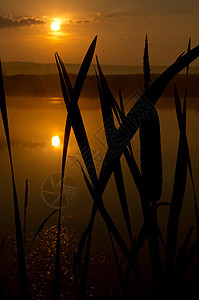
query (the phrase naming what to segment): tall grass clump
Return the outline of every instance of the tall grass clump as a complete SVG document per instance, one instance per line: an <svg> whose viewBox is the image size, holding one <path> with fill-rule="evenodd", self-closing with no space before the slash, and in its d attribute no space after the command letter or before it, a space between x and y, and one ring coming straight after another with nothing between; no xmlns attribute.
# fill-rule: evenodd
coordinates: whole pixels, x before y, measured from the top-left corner
<svg viewBox="0 0 199 300"><path fill-rule="evenodd" d="M18 265L19 275L20 289L21 295L21 299L29 299L28 283L25 256L24 250L23 239L22 229L20 216L18 200L15 181L13 163L11 151L11 147L9 129L8 121L6 104L4 88L2 72L1 64L1 60L0 63L0 106L3 123L5 133L6 137L7 147L9 155L10 166L11 170L12 183L13 195L14 206L15 226L16 237L17 249Z"/></svg>
<svg viewBox="0 0 199 300"><path fill-rule="evenodd" d="M84 263L82 268L83 272L83 276L80 276L79 291L77 297L81 298L85 297L85 290L87 274L88 264L88 258L90 251L91 240L91 236L94 220L98 208L107 226L108 230L114 237L116 241L122 250L126 258L129 260L130 258L128 249L123 239L103 204L102 195L103 192L100 191L95 166L93 160L91 151L86 132L79 108L77 103L74 97L74 92L64 65L58 55L56 53L56 58L60 79L61 86L64 99L68 114L71 120L71 124L84 162L89 176L89 180L84 172L84 176L86 184L94 202L91 218L87 228L83 234L78 248L78 252L75 258L76 260L76 267L77 265L81 266L80 261L84 246L87 241L86 254L84 259Z"/></svg>
<svg viewBox="0 0 199 300"><path fill-rule="evenodd" d="M78 126L80 126L81 131L76 128L75 134L80 146L81 152L82 154L86 150L88 150L88 154L91 159L92 166L87 165L87 169L89 172L90 179L96 182L97 178L90 150L82 120L80 114L78 114L78 108L76 104L77 103L88 71L91 63L95 48L96 44L97 37L96 36L88 50L80 69L75 83L74 90L70 82L70 80L61 60L56 52L55 56L56 60L60 77L61 85L65 102L66 107L71 112L67 118L66 122L64 139L64 143L62 159L61 187L60 196L58 223L57 242L56 253L55 278L54 299L60 299L60 242L61 220L62 194L63 190L63 183L67 151L70 133L72 122L72 117L78 116L76 124ZM77 123L79 119L79 124Z"/></svg>
<svg viewBox="0 0 199 300"><path fill-rule="evenodd" d="M89 223L81 238L75 258L75 273L79 279L79 290L77 294L77 299L85 299L86 293L88 270L91 242L91 234L97 209L99 210L105 222L110 236L110 240L113 251L120 281L124 296L128 295L126 288L127 288L128 277L131 269L134 271L142 289L144 295L145 295L138 269L135 264L137 256L147 238L150 253L154 282L154 297L159 300L162 295L162 291L165 287L165 274L160 256L159 241L166 247L161 233L159 228L157 214L158 207L169 203L160 202L162 191L162 162L159 119L157 111L154 106L163 92L170 80L183 69L199 56L199 46L183 54L150 85L150 68L148 52L148 42L146 36L143 63L145 88L145 92L130 110L126 116L121 91L119 92L120 104L120 108L113 96L97 59L98 74L96 73L101 108L105 133L108 149L104 159L98 180L97 177L90 147L77 101L75 102L74 92L67 73L63 63L56 53L56 58L62 91L66 106L80 151L89 176L88 178L82 165L80 165L87 187L94 201L94 203ZM141 202L144 220L144 224L136 241L133 237L131 223L120 161L120 158L123 153L140 195ZM103 205L102 195L113 172L117 189L127 229L131 243L131 249L128 248L112 220ZM139 128L140 134L141 168L141 173L134 158L132 148L130 142ZM114 245L114 238L126 258L129 265L126 280L125 279ZM84 261L81 269L81 259L85 245L86 247ZM119 124L119 128L115 127L113 113L115 114ZM141 114L138 121L135 116L138 112ZM167 257L170 248L167 241ZM76 287L78 281L76 277Z"/></svg>
<svg viewBox="0 0 199 300"><path fill-rule="evenodd" d="M97 56L96 78L104 130L107 144L107 150L98 176L91 148L78 102L95 52L97 37L94 38L84 58L75 82L73 86L64 64L58 53L55 53L55 57L66 111L66 118L61 169L61 182L59 208L51 212L40 225L35 233L27 251L28 254L34 241L50 218L58 212L56 242L54 283L52 299L57 300L62 299L61 257L62 203L63 185L71 128L72 128L80 151L83 163L72 157L79 165L87 188L93 201L90 218L87 225L80 238L74 257L74 290L73 299L82 300L87 298L90 256L91 257L93 229L97 212L101 215L107 229L123 297L125 299L131 299L135 297L134 292L129 285L130 274L133 272L141 291L143 298L147 299L148 295L142 280L138 256L143 246L147 240L153 279L153 299L167 299L180 296L179 283L184 273L198 252L199 248L199 216L190 154L186 129L186 115L189 65L199 56L199 46L192 49L189 44L187 52L179 56L176 61L163 72L155 81L151 83L148 40L146 35L143 62L144 84L145 91L127 113L121 90L119 88L119 102L113 95L104 74ZM160 124L158 112L155 106L169 82L184 68L187 68L185 90L183 105L182 106L177 86L174 87L174 96L177 119L180 133L172 196L169 205L169 212L166 237L166 244L159 227L158 218L158 207L169 204L162 201L162 183L163 179ZM11 170L14 206L16 236L20 289L20 299L29 299L28 286L24 248L26 228L28 199L28 181L26 181L25 194L23 235L21 224L11 151L7 112L1 67L0 63L0 106L6 138ZM190 175L193 192L197 238L189 248L194 229L193 225L188 231L179 251L177 251L177 241L188 171ZM127 198L121 160L123 154L133 181L138 191L143 217L143 223L136 237L133 229L129 202L134 200ZM103 196L112 173L115 184L127 233L127 240L122 235L105 206ZM139 131L140 151L140 167L134 156L134 150L131 142L137 131ZM165 257L163 257L159 248L161 243L165 252ZM4 245L4 240L0 246L0 253ZM121 254L125 261L125 265L121 260Z"/></svg>

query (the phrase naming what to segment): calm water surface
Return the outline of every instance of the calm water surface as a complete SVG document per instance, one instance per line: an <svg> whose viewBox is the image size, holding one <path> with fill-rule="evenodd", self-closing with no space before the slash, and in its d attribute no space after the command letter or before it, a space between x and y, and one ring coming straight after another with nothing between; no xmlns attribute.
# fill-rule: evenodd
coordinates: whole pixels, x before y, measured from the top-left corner
<svg viewBox="0 0 199 300"><path fill-rule="evenodd" d="M29 184L28 217L28 230L35 230L46 216L52 211L56 205L60 187L59 182L61 166L63 136L66 117L66 110L62 99L46 98L7 98L8 114L14 166L17 188L21 209L23 209L25 181L28 177ZM92 206L92 199L87 191L81 171L73 156L82 161L72 130L68 152L71 157L67 158L64 201L63 217L71 217L71 226L80 233L88 222ZM167 202L171 199L179 135L173 99L162 98L159 103L158 110L160 119L163 160L163 191L162 200ZM107 149L103 130L101 113L99 109L99 99L80 99L80 105L83 118L89 139L96 167L98 174L106 149ZM1 229L6 230L13 226L13 203L9 162L2 122L0 120L0 163L1 167L0 176L0 203L1 207L0 214ZM188 103L187 120L187 132L189 143L197 196L199 196L199 137L198 133L199 127L199 99L190 99ZM125 161L122 157L122 164L133 228L136 234L143 223L139 197ZM111 178L104 196L105 205L121 231L125 234L125 228L121 213L120 205L113 178ZM180 237L184 236L187 231L194 222L194 214L193 195L189 175L188 177L185 199L181 221ZM103 244L105 232L103 222L98 215L95 230L99 241ZM159 217L161 225L164 232L169 209L163 206L159 211ZM139 165L139 142L137 134L133 141L133 147L136 159ZM60 143L58 147L52 146L52 139L55 135L60 137ZM48 224L56 225L56 216Z"/></svg>

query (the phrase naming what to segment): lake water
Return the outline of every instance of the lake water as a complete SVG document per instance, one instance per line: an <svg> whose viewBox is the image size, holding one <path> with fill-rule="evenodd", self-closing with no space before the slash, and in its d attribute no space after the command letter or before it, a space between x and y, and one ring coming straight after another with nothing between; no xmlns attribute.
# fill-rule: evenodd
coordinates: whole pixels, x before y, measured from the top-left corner
<svg viewBox="0 0 199 300"><path fill-rule="evenodd" d="M43 220L56 206L56 200L59 195L59 185L61 166L63 136L66 117L66 111L63 100L59 98L7 98L7 104L14 169L18 195L21 209L23 212L25 181L28 177L29 187L27 227L28 231L35 230ZM71 156L67 158L64 201L63 216L67 221L70 217L71 226L78 232L82 232L89 220L92 206L92 200L88 192L79 166ZM179 134L173 99L161 98L157 107L160 119L163 163L163 188L162 201L170 201L172 193ZM99 99L80 99L80 106L92 151L96 168L99 173L103 158L107 148L104 137L101 113L99 109ZM13 227L13 206L11 176L8 156L2 122L0 120L0 163L1 167L0 176L0 223L1 230L8 231ZM199 196L199 136L198 132L199 126L199 99L188 99L187 131L197 196ZM122 165L133 229L134 234L138 232L143 222L139 197L123 156ZM104 202L113 219L123 233L126 234L119 201L112 176L104 195ZM188 178L183 212L180 224L180 239L194 223L194 213L193 194L189 175ZM97 216L95 237L99 244L103 244L106 230L100 216ZM71 132L68 154L82 161L72 130ZM169 207L164 207L159 209L159 220L164 233ZM139 140L136 134L133 144L134 154L139 165ZM55 135L60 137L60 144L57 148L52 145L52 139ZM55 225L57 220L55 215L48 224Z"/></svg>

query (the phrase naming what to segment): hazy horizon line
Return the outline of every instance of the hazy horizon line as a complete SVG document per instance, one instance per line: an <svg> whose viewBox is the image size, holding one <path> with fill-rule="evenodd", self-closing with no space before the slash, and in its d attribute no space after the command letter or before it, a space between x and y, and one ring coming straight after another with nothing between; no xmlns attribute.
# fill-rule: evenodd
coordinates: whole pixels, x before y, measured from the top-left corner
<svg viewBox="0 0 199 300"><path fill-rule="evenodd" d="M53 74L57 73L57 68L56 63L42 63L30 61L10 61L6 62L2 62L3 71L4 75L16 75L20 74L33 75L38 75ZM101 64L104 74L109 75L107 74L114 75L139 74L143 73L143 65L126 65L118 64L112 65L114 64ZM68 73L77 74L79 70L81 63L70 63L64 62L67 68ZM161 74L169 66L165 65L151 65L151 74ZM195 74L199 74L199 66L194 65L190 67L190 73ZM89 75L95 74L94 67L93 69L92 65L89 71ZM92 64L96 67L96 63Z"/></svg>
<svg viewBox="0 0 199 300"><path fill-rule="evenodd" d="M12 64L17 63L26 64L30 64L47 65L56 65L56 62L44 62L26 61L16 60L10 61L11 60L7 61L2 61L2 64ZM138 65L132 64L112 64L102 63L101 65L107 66L111 66L132 67L142 67L142 64ZM151 64L151 67L167 67L170 66L165 64L160 65L156 64ZM65 64L70 65L79 65L83 62L65 62ZM191 68L197 68L199 67L199 63L198 65L191 66ZM96 65L96 63L93 63L93 65Z"/></svg>

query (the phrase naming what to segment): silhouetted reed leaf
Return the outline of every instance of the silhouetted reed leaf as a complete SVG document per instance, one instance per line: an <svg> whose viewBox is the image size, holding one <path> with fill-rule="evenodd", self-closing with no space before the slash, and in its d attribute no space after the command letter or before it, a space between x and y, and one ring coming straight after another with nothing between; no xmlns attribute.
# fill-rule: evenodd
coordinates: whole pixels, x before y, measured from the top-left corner
<svg viewBox="0 0 199 300"><path fill-rule="evenodd" d="M28 197L28 180L27 178L25 185L25 192L24 207L24 217L23 232L24 244L25 246L25 242L26 226L26 219L27 213Z"/></svg>
<svg viewBox="0 0 199 300"><path fill-rule="evenodd" d="M187 175L187 156L186 137L185 130L186 124L184 116L185 116L185 111L183 111L182 116L182 123L183 125L180 134L178 150L176 166L173 190L170 208L168 221L167 232L167 249L166 268L167 272L172 272L174 267L176 247L178 230L179 223L184 196L185 189L186 185ZM175 90L175 94L176 112L181 106L179 100L177 88Z"/></svg>
<svg viewBox="0 0 199 300"><path fill-rule="evenodd" d="M197 256L199 249L199 240L197 239L188 251L188 253L186 254L178 271L180 273L177 275L182 276L183 274L193 261L193 259Z"/></svg>
<svg viewBox="0 0 199 300"><path fill-rule="evenodd" d="M120 115L122 122L123 120L123 116L124 118L126 114L125 113L124 101L123 100L121 89L119 89L119 93L120 107L120 111L118 107L118 112ZM130 142L127 147L128 147L129 151L131 156L133 156L133 152L131 142Z"/></svg>
<svg viewBox="0 0 199 300"><path fill-rule="evenodd" d="M82 269L80 281L77 298L78 300L82 300L86 298L87 281L88 279L88 271L90 256L91 243L92 235L92 227L89 231L87 241L86 249L85 253L85 257ZM93 222L92 225L93 227Z"/></svg>
<svg viewBox="0 0 199 300"><path fill-rule="evenodd" d="M29 252L30 248L32 245L34 241L37 237L44 227L45 225L52 216L57 212L58 212L58 209L56 209L48 215L40 225L35 233L30 245L28 250Z"/></svg>
<svg viewBox="0 0 199 300"><path fill-rule="evenodd" d="M76 99L78 99L80 95L83 85L85 80L91 63L94 53L96 45L97 39L97 35L92 42L81 65L74 87L74 91Z"/></svg>
<svg viewBox="0 0 199 300"><path fill-rule="evenodd" d="M125 117L125 115L124 102L122 96L121 88L119 89L119 93L120 107L121 111Z"/></svg>
<svg viewBox="0 0 199 300"><path fill-rule="evenodd" d="M95 209L96 211L96 207L97 206L93 205L93 209L91 219L88 225L84 231L82 235L78 244L78 246L77 250L74 254L74 273L76 284L75 291L77 288L77 281L80 276L81 268L81 261L83 253L83 252L86 242L88 236L90 231L92 231L94 219L95 213L96 215Z"/></svg>
<svg viewBox="0 0 199 300"><path fill-rule="evenodd" d="M186 132L184 132L185 136L186 150L188 167L190 175L192 186L194 199L195 213L196 224L197 232L198 237L199 235L199 217L197 201L196 196L195 186L193 176L191 160L190 155L188 143L187 139ZM179 128L182 133L184 131L183 118L182 110L181 108L179 95L177 90L176 86L174 86L175 90L175 98L176 110L178 122ZM185 92L186 94L186 91Z"/></svg>
<svg viewBox="0 0 199 300"><path fill-rule="evenodd" d="M101 109L102 113L105 132L107 144L109 145L109 141L111 137L113 131L117 130L116 129L114 122L114 120L111 105L111 99L114 98L110 90L103 73L99 64L98 57L97 59L97 63L99 74L99 79L96 73L97 80L100 99ZM131 243L133 243L133 239L131 223L129 213L123 178L121 164L119 158L115 163L114 169L113 171L117 189L124 217L124 218Z"/></svg>
<svg viewBox="0 0 199 300"><path fill-rule="evenodd" d="M194 198L195 214L196 223L197 233L197 237L199 240L199 215L197 201L196 197L195 186L193 176L191 162L189 151L187 138L186 137L187 148L187 152L188 158L187 156L188 162L188 166L191 179L192 186ZM189 67L189 63L187 66L186 75L186 83L184 99L184 106L186 105L187 99L186 101L187 97L188 81ZM187 52L190 52L191 46L191 38L189 38L188 49L187 47Z"/></svg>
<svg viewBox="0 0 199 300"><path fill-rule="evenodd" d="M177 272L180 272L180 270L182 266L184 257L190 240L191 236L193 232L194 227L192 226L189 230L186 236L183 244L179 251L178 258L177 256L176 263L176 268Z"/></svg>
<svg viewBox="0 0 199 300"><path fill-rule="evenodd" d="M17 251L18 260L19 278L20 286L21 298L24 299L29 299L28 285L26 267L25 256L23 242L23 238L22 231L18 201L15 182L13 166L11 151L11 150L8 121L7 114L6 102L5 97L2 72L1 64L1 60L0 63L0 106L6 138L9 155L12 179L13 196L14 204L15 226L16 235Z"/></svg>
<svg viewBox="0 0 199 300"><path fill-rule="evenodd" d="M74 266L75 286L75 298L76 300L77 282L80 277L79 287L77 296L81 299L82 295L85 295L87 286L88 269L89 265L90 255L91 240L93 227L96 214L97 210L97 206L96 202L95 202L92 209L91 218L88 225L86 229L83 233L79 242L77 251L74 255ZM85 253L83 266L81 274L81 260L86 240L87 240L86 250Z"/></svg>

